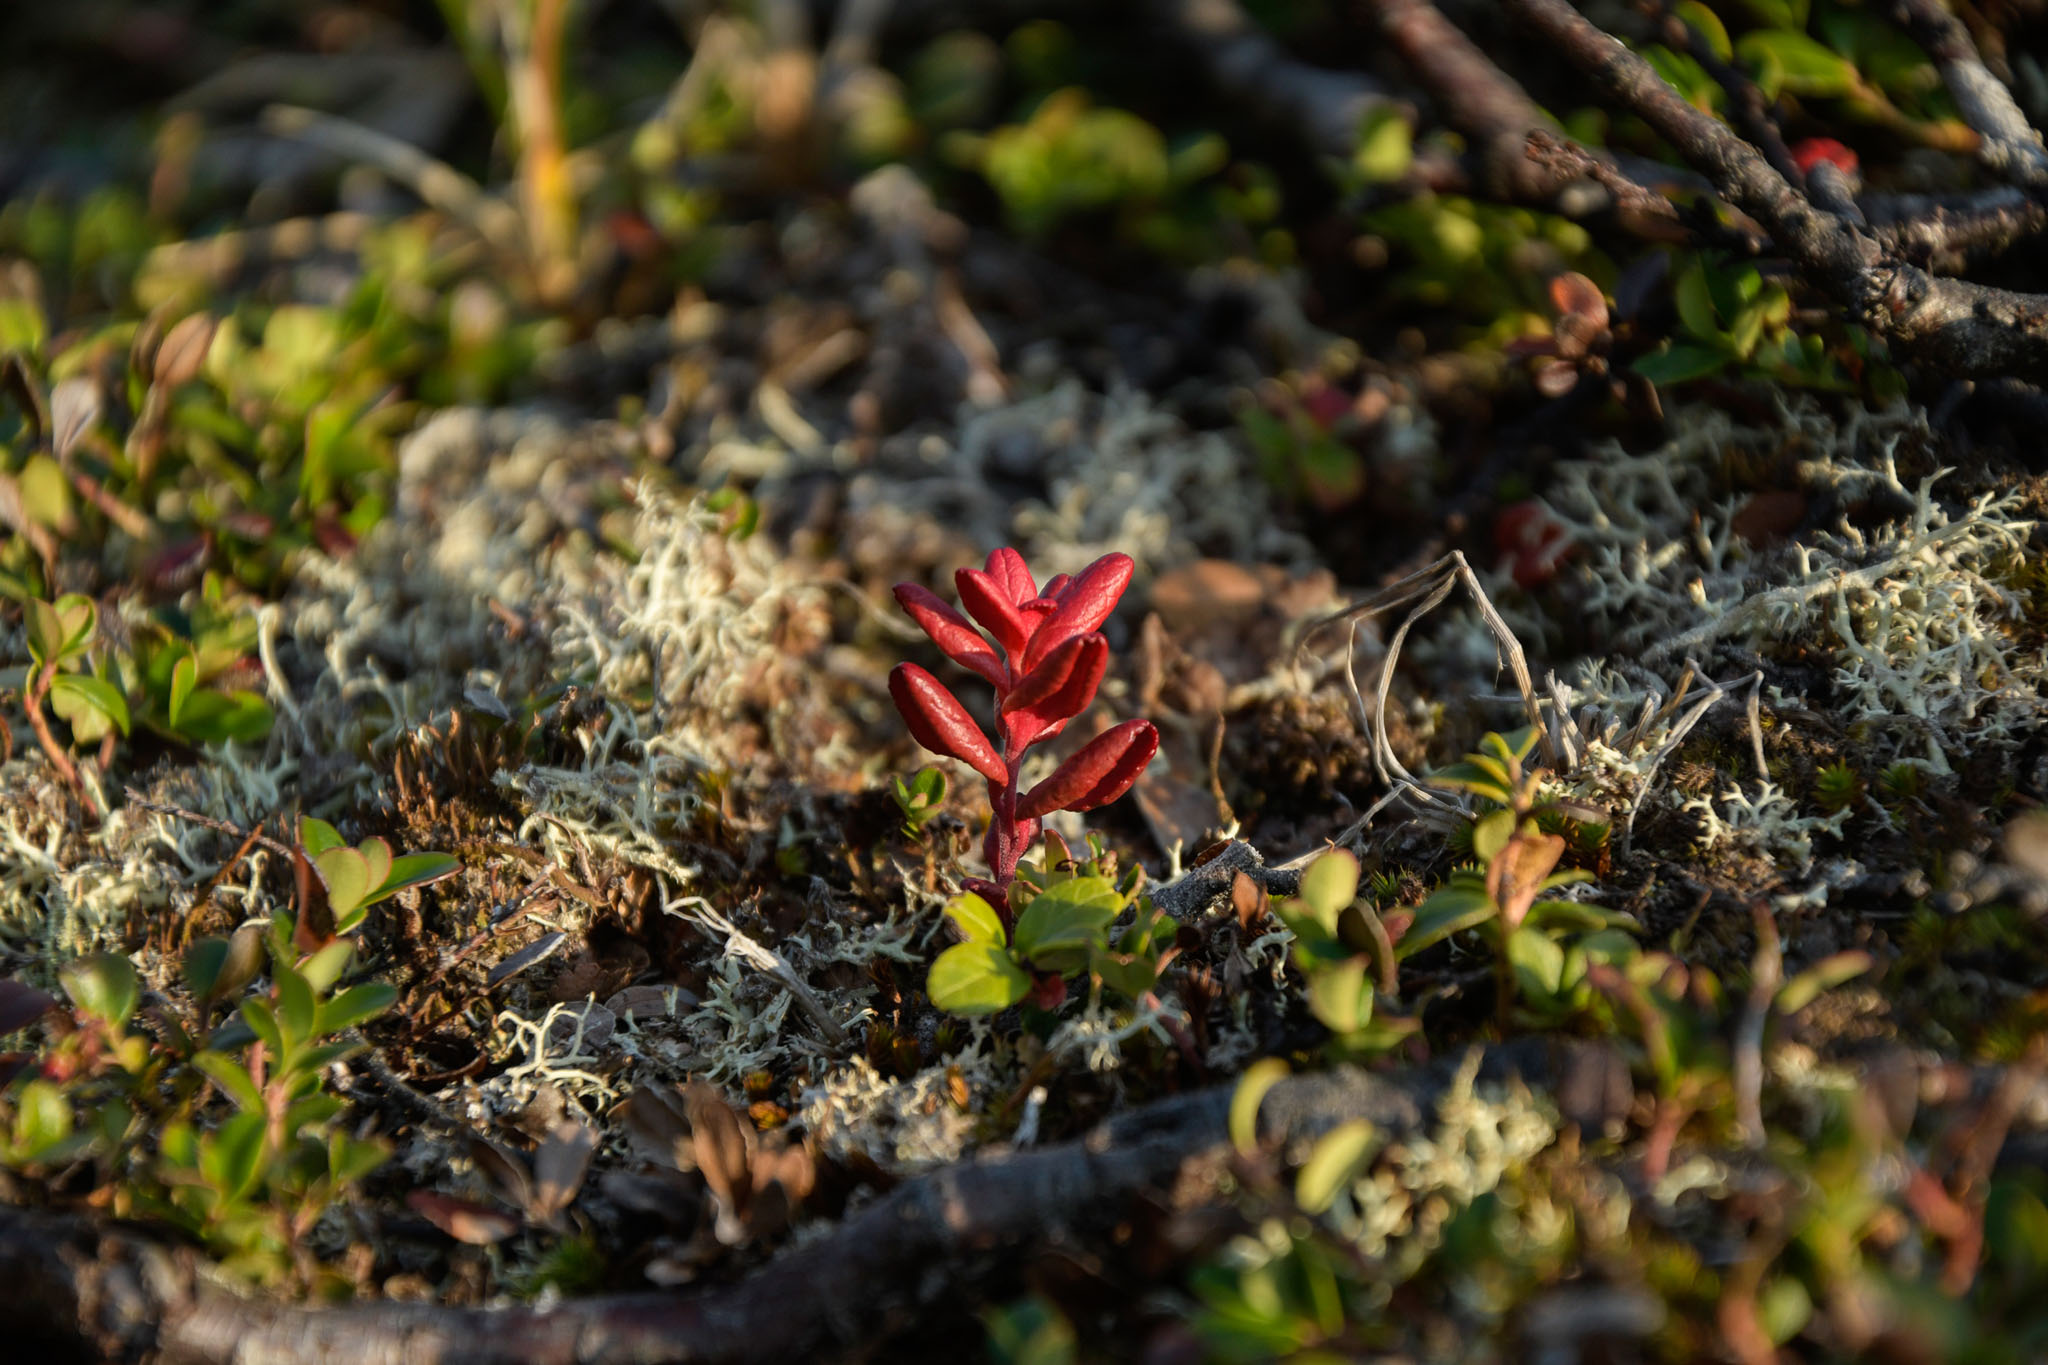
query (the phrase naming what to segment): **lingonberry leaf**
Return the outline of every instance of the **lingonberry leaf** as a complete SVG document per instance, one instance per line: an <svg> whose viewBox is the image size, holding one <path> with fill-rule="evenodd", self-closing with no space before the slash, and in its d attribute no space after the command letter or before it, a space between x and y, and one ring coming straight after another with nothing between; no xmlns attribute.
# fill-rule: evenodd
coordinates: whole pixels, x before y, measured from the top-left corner
<svg viewBox="0 0 2048 1365"><path fill-rule="evenodd" d="M1032 635L1025 620L1003 586L987 573L969 567L956 571L956 585L962 605L970 616L984 627L1000 646L1014 658L1022 654Z"/></svg>
<svg viewBox="0 0 2048 1365"><path fill-rule="evenodd" d="M1003 665L982 635L957 611L921 585L901 583L893 590L898 602L949 658L973 670L999 688L1007 686L1007 676Z"/></svg>
<svg viewBox="0 0 2048 1365"><path fill-rule="evenodd" d="M1099 558L1063 589L1058 609L1034 631L1021 666L1028 672L1037 662L1072 638L1095 632L1110 615L1130 581L1135 566L1129 555L1114 553Z"/></svg>
<svg viewBox="0 0 2048 1365"><path fill-rule="evenodd" d="M927 671L911 663L898 664L890 676L890 692L913 737L928 750L965 761L987 780L1000 786L1008 781L1008 769L962 704Z"/></svg>
<svg viewBox="0 0 2048 1365"><path fill-rule="evenodd" d="M1008 593L1011 601L1020 606L1038 596L1039 592L1021 555L1014 548L1004 547L992 552L987 560L986 573Z"/></svg>
<svg viewBox="0 0 2048 1365"><path fill-rule="evenodd" d="M1018 816L1032 819L1059 810L1087 811L1111 802L1128 790L1158 749L1158 732L1149 720L1130 720L1113 727L1089 742L1020 800Z"/></svg>
<svg viewBox="0 0 2048 1365"><path fill-rule="evenodd" d="M1077 637L1050 654L1004 698L1002 704L1013 749L1041 741L1051 728L1082 712L1092 701L1107 667L1108 645L1103 636L1098 633Z"/></svg>
<svg viewBox="0 0 2048 1365"><path fill-rule="evenodd" d="M1070 575L1062 573L1054 576L1045 583L1040 590L1040 596L1052 602L1056 605L1067 588L1073 581Z"/></svg>

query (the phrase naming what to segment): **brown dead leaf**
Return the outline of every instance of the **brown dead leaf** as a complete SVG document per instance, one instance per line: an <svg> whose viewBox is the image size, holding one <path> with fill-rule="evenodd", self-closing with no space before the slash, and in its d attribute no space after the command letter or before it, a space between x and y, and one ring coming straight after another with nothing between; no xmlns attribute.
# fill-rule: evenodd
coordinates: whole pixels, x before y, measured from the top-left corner
<svg viewBox="0 0 2048 1365"><path fill-rule="evenodd" d="M1565 842L1561 835L1516 832L1487 868L1486 888L1500 909L1503 920L1510 929L1519 925L1537 896L1541 882L1549 876L1564 852Z"/></svg>
<svg viewBox="0 0 2048 1365"><path fill-rule="evenodd" d="M667 1086L643 1086L632 1093L613 1113L624 1122L630 1139L648 1159L684 1172L695 1171L696 1164L691 1126L680 1094Z"/></svg>
<svg viewBox="0 0 2048 1365"><path fill-rule="evenodd" d="M527 1212L536 1221L551 1222L573 1201L583 1182L598 1145L595 1129L575 1120L563 1120L552 1129L535 1154L533 1162L533 1193Z"/></svg>
<svg viewBox="0 0 2048 1365"><path fill-rule="evenodd" d="M714 1194L737 1216L742 1216L753 1187L749 1168L756 1141L752 1125L726 1102L717 1090L705 1082L692 1082L684 1091L685 1112L692 1131L693 1153L696 1165Z"/></svg>
<svg viewBox="0 0 2048 1365"><path fill-rule="evenodd" d="M503 1210L429 1190L413 1190L406 1197L407 1205L455 1240L472 1245L487 1245L508 1238L519 1229L520 1221Z"/></svg>
<svg viewBox="0 0 2048 1365"><path fill-rule="evenodd" d="M1254 924L1267 914L1269 907L1269 897L1265 887L1240 869L1234 874L1231 893L1232 903L1242 930L1249 932Z"/></svg>

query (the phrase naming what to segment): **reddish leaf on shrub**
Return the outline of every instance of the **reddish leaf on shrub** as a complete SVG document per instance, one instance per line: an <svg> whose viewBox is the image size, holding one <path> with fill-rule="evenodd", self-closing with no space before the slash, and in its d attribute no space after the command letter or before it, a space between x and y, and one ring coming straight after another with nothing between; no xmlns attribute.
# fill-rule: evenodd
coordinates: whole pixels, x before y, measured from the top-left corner
<svg viewBox="0 0 2048 1365"><path fill-rule="evenodd" d="M1007 781L1008 769L977 725L958 700L925 670L911 663L898 664L890 676L890 692L914 737L928 750L965 761L988 780L999 785Z"/></svg>
<svg viewBox="0 0 2048 1365"><path fill-rule="evenodd" d="M1014 548L1002 547L992 552L987 560L986 574L1005 589L1013 603L1020 606L1038 596L1039 592L1021 555Z"/></svg>
<svg viewBox="0 0 2048 1365"><path fill-rule="evenodd" d="M1005 670L986 640L963 616L928 590L916 584L902 583L893 590L898 602L949 658L975 671L999 688L1007 684Z"/></svg>
<svg viewBox="0 0 2048 1365"><path fill-rule="evenodd" d="M1129 583L1135 566L1129 555L1114 553L1099 558L1063 589L1058 609L1038 627L1022 662L1027 671L1043 658L1072 638L1094 632L1107 620Z"/></svg>
<svg viewBox="0 0 2048 1365"><path fill-rule="evenodd" d="M1021 799L1018 816L1031 819L1059 810L1086 811L1109 803L1129 789L1158 748L1158 731L1148 719L1122 722L1091 741Z"/></svg>
<svg viewBox="0 0 2048 1365"><path fill-rule="evenodd" d="M986 572L963 567L956 572L956 587L962 604L969 616L984 627L1000 646L1014 658L1021 654L1030 638L1030 632L1017 604L1010 599L1005 588Z"/></svg>

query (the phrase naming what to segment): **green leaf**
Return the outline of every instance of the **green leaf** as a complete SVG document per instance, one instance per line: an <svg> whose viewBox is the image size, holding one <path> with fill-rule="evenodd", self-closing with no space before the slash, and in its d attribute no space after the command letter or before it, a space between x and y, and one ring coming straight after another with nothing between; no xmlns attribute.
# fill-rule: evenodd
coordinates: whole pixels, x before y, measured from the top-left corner
<svg viewBox="0 0 2048 1365"><path fill-rule="evenodd" d="M78 738L84 738L79 721L85 713L100 717L126 736L130 729L130 714L126 698L120 690L107 680L87 674L59 673L52 680L51 697L52 709L70 724Z"/></svg>
<svg viewBox="0 0 2048 1365"><path fill-rule="evenodd" d="M70 481L59 464L48 456L39 454L28 459L18 477L22 513L32 522L67 536L75 529L74 495Z"/></svg>
<svg viewBox="0 0 2048 1365"><path fill-rule="evenodd" d="M1077 877L1050 885L1030 902L1019 916L1014 930L1014 943L1019 955L1044 970L1064 970L1084 964L1091 949L1106 947L1106 929L1123 909L1123 899L1109 879L1100 877Z"/></svg>
<svg viewBox="0 0 2048 1365"><path fill-rule="evenodd" d="M1715 308L1705 262L1696 255L1681 273L1674 288L1674 297L1681 324L1696 340L1709 341L1722 337L1723 329Z"/></svg>
<svg viewBox="0 0 2048 1365"><path fill-rule="evenodd" d="M1430 895L1418 909L1416 919L1396 944L1396 956L1404 960L1454 934L1484 923L1497 915L1496 905L1483 888L1454 882Z"/></svg>
<svg viewBox="0 0 2048 1365"><path fill-rule="evenodd" d="M259 1041L263 1042L274 1056L281 1056L285 1050L285 1041L275 1012L268 1001L252 998L243 1002L239 1011L243 1020ZM216 1041L222 1041L216 1034Z"/></svg>
<svg viewBox="0 0 2048 1365"><path fill-rule="evenodd" d="M1315 1017L1333 1032L1341 1035L1353 1032L1371 1020L1374 1000L1368 960L1362 956L1318 970L1310 977L1308 991L1310 1008Z"/></svg>
<svg viewBox="0 0 2048 1365"><path fill-rule="evenodd" d="M125 955L106 953L74 961L59 969L59 979L68 996L79 1010L117 1029L126 1025L139 1003L141 982L133 965Z"/></svg>
<svg viewBox="0 0 2048 1365"><path fill-rule="evenodd" d="M1403 113L1390 105L1381 104L1368 111L1362 121L1352 160L1352 167L1367 184L1385 184L1400 180L1408 174L1413 162L1413 130Z"/></svg>
<svg viewBox="0 0 2048 1365"><path fill-rule="evenodd" d="M1738 57L1768 92L1782 91L1804 96L1843 97L1860 91L1863 82L1853 63L1803 32L1788 30L1757 30L1744 35L1736 44Z"/></svg>
<svg viewBox="0 0 2048 1365"><path fill-rule="evenodd" d="M945 914L957 927L968 943L985 942L1003 946L1008 942L1000 917L984 898L972 892L968 892L954 898L946 907Z"/></svg>
<svg viewBox="0 0 2048 1365"><path fill-rule="evenodd" d="M1366 1119L1354 1119L1331 1129L1321 1137L1297 1176L1296 1201L1305 1212L1317 1214L1327 1210L1341 1191L1364 1170L1383 1144L1375 1126Z"/></svg>
<svg viewBox="0 0 2048 1365"><path fill-rule="evenodd" d="M1860 950L1851 950L1832 955L1814 964L1787 981L1779 990L1774 1001L1779 1013L1786 1015L1794 1014L1825 992L1871 970L1875 962L1870 953Z"/></svg>
<svg viewBox="0 0 2048 1365"><path fill-rule="evenodd" d="M24 1084L17 1097L14 1121L14 1145L28 1160L68 1138L72 1134L74 1120L71 1106L62 1089L51 1081L39 1077Z"/></svg>
<svg viewBox="0 0 2048 1365"><path fill-rule="evenodd" d="M1719 16L1710 8L1699 0L1681 0L1673 8L1673 12L1704 39L1715 56L1725 62L1732 58L1733 50L1728 33Z"/></svg>
<svg viewBox="0 0 2048 1365"><path fill-rule="evenodd" d="M195 743L254 742L267 735L276 718L273 709L262 696L247 690L221 691L213 689L201 689L191 694L171 728L180 736Z"/></svg>
<svg viewBox="0 0 2048 1365"><path fill-rule="evenodd" d="M265 1106L264 1097L248 1072L240 1063L220 1052L207 1050L195 1054L191 1059L194 1066L211 1079L233 1100L241 1112L264 1112Z"/></svg>
<svg viewBox="0 0 2048 1365"><path fill-rule="evenodd" d="M1490 865L1514 836L1518 818L1512 809L1502 809L1490 813L1474 822L1472 844L1474 857L1483 864Z"/></svg>
<svg viewBox="0 0 2048 1365"><path fill-rule="evenodd" d="M199 1139L199 1169L207 1182L227 1200L238 1200L246 1196L255 1186L262 1173L267 1117L262 1111L240 1113L224 1122L213 1132Z"/></svg>
<svg viewBox="0 0 2048 1365"><path fill-rule="evenodd" d="M311 955L297 968L317 997L325 994L344 973L354 953L353 943L344 938L338 938L325 944Z"/></svg>
<svg viewBox="0 0 2048 1365"><path fill-rule="evenodd" d="M1499 805L1511 805L1513 796L1507 771L1498 761L1482 755L1471 755L1468 761L1452 764L1431 773L1427 779L1430 785L1468 792Z"/></svg>
<svg viewBox="0 0 2048 1365"><path fill-rule="evenodd" d="M1684 342L1673 342L1654 352L1637 358L1632 365L1633 371L1654 384L1664 385L1681 383L1715 374L1729 366L1730 358L1725 351L1707 346Z"/></svg>
<svg viewBox="0 0 2048 1365"><path fill-rule="evenodd" d="M325 886L338 930L344 920L364 902L374 888L368 860L353 847L342 847L326 850L313 860Z"/></svg>
<svg viewBox="0 0 2048 1365"><path fill-rule="evenodd" d="M0 299L0 355L18 354L32 358L39 354L48 334L48 323L41 307L31 298L15 295Z"/></svg>
<svg viewBox="0 0 2048 1365"><path fill-rule="evenodd" d="M181 655L172 666L165 712L168 723L174 730L179 729L188 702L197 684L197 663L189 649Z"/></svg>
<svg viewBox="0 0 2048 1365"><path fill-rule="evenodd" d="M1031 977L999 946L984 941L951 946L935 962L928 977L927 992L935 1006L952 1013L971 1016L997 1013L1021 1000L1031 988Z"/></svg>
<svg viewBox="0 0 2048 1365"><path fill-rule="evenodd" d="M1112 952L1105 949L1090 953L1089 969L1107 988L1132 1001L1138 1001L1156 985L1158 975L1154 958L1144 953Z"/></svg>
<svg viewBox="0 0 2048 1365"><path fill-rule="evenodd" d="M1298 897L1328 932L1335 934L1338 917L1355 899L1360 876L1360 864L1354 855L1343 849L1331 849L1315 859L1302 873Z"/></svg>
<svg viewBox="0 0 2048 1365"><path fill-rule="evenodd" d="M312 1037L317 1007L312 987L305 977L291 967L280 965L273 969L278 1025L282 1035L286 1053Z"/></svg>
<svg viewBox="0 0 2048 1365"><path fill-rule="evenodd" d="M461 869L460 860L451 854L436 852L424 852L404 855L392 859L388 874L363 902L363 908L368 908L404 890L425 885L451 877Z"/></svg>
<svg viewBox="0 0 2048 1365"><path fill-rule="evenodd" d="M345 842L333 826L327 822L310 816L302 816L299 823L299 839L309 858L315 858L331 849L345 847Z"/></svg>
<svg viewBox="0 0 2048 1365"><path fill-rule="evenodd" d="M193 942L183 954L182 967L185 984L189 992L198 1000L207 1001L213 998L230 954L230 941L222 937L206 937Z"/></svg>
<svg viewBox="0 0 2048 1365"><path fill-rule="evenodd" d="M316 1033L320 1036L333 1035L347 1030L390 1009L398 1000L399 994L395 987L383 982L367 982L349 988L320 1006L317 1013Z"/></svg>
<svg viewBox="0 0 2048 1365"><path fill-rule="evenodd" d="M1562 991L1565 961L1564 949L1550 936L1525 924L1510 934L1506 947L1507 956L1513 968L1518 988L1524 996L1539 1000L1552 1000Z"/></svg>
<svg viewBox="0 0 2048 1365"><path fill-rule="evenodd" d="M1243 1072L1233 1092L1229 1112L1228 1129L1233 1147L1242 1154L1251 1155L1258 1147L1257 1118L1260 1107L1267 1093L1290 1073L1286 1061L1276 1057L1268 1057L1253 1063Z"/></svg>
<svg viewBox="0 0 2048 1365"><path fill-rule="evenodd" d="M65 594L52 603L32 599L26 605L25 622L31 655L37 665L65 661L84 650L97 631L97 608L90 598L77 594Z"/></svg>
<svg viewBox="0 0 2048 1365"><path fill-rule="evenodd" d="M1582 902L1558 900L1546 900L1533 903L1523 920L1524 927L1538 928L1547 933L1586 932L1611 929L1637 927L1634 918L1625 913Z"/></svg>

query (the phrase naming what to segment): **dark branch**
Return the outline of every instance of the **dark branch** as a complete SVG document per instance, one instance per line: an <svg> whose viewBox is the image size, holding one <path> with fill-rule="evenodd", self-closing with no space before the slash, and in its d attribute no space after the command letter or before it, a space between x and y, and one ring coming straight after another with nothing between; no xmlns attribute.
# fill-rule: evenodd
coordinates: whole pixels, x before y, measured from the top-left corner
<svg viewBox="0 0 2048 1365"><path fill-rule="evenodd" d="M1677 95L1644 61L1561 0L1506 0L1509 9L1589 77L1602 97L1638 115L1716 186L1722 197L1755 219L1810 282L1835 298L1855 320L1896 345L1901 352L1945 372L1978 377L2010 375L2038 382L2048 375L2048 299L1939 278L1887 255L1878 241L1836 215L1820 209L1780 176L1757 150Z"/></svg>
<svg viewBox="0 0 2048 1365"><path fill-rule="evenodd" d="M2048 190L2048 151L2039 132L2032 127L2004 84L1985 66L1965 25L1939 0L1890 0L1889 9L1893 17L1933 58L1966 123L1981 136L1979 158L1990 170L2011 182Z"/></svg>

